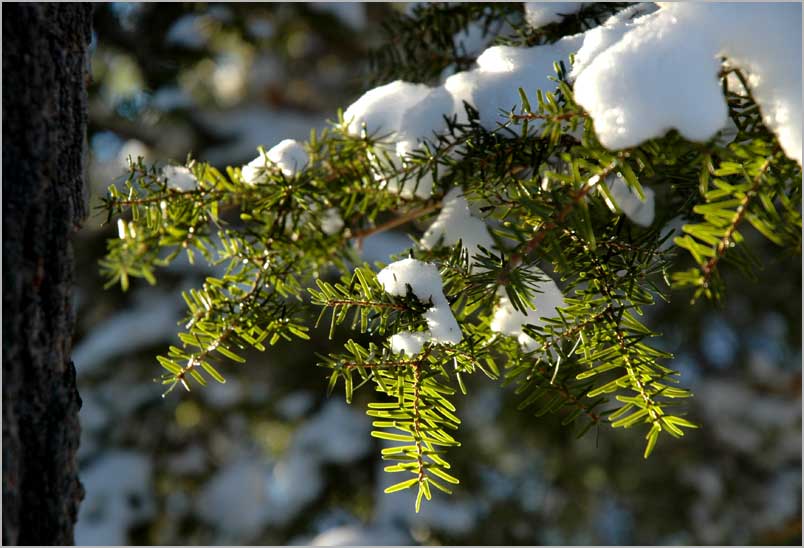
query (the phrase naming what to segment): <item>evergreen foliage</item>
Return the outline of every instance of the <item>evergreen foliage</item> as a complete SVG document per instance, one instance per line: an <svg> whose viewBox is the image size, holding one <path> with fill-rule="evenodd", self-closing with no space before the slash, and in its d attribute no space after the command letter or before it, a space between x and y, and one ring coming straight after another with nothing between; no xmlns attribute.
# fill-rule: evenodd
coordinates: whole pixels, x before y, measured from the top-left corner
<svg viewBox="0 0 804 548"><path fill-rule="evenodd" d="M497 131L485 131L467 104L468 123L448 119L448 128L401 167L385 155L385 135L349 136L342 117L306 142L309 166L291 177L267 164L267 180L258 186L246 183L239 167L227 168L225 173L199 160L188 160L199 187L182 191L171 188L156 169L133 159L124 189L111 186L105 204L111 222L117 219L120 238L110 240L102 268L110 283L128 287L133 276L156 282L156 272L181 254L226 266L225 274L183 294L188 306L179 346L158 357L168 391L179 384L224 382L221 364L243 361L244 350L306 339L312 326L328 322L330 337L341 323L372 340L367 345L349 339L341 353L320 357L320 365L329 370L329 390L342 383L347 401L364 385L374 386L380 398L369 406L375 437L398 444L382 450L388 472L408 473L386 492L418 487L417 507L437 489L448 493L457 480L444 452L458 444L460 392L466 392L464 378L478 372L497 382L514 385L521 409L539 416L554 414L581 434L604 423L616 428L642 427L647 458L662 433L677 437L696 426L684 418L683 400L692 395L682 387L669 355L650 343L656 335L645 315L657 301L690 296L717 301L726 295L719 271L732 264L750 275L758 267L742 236L751 227L786 251L801 253L801 168L782 153L774 136L763 126L757 106L748 92L728 89L725 71L722 79L736 133L703 143L689 142L674 132L617 153L604 149L596 139L591 120L575 102L562 60L556 60L556 91L520 88L521 103ZM463 331L463 340L452 347L428 342L416 357L393 353L386 339L395 332L423 330L426 305L413 295L389 296L376 279L377 265L363 264L357 251L367 236L433 218L445 193L460 184L472 203L478 204L497 246L469 258L460 244L426 250L411 245L410 255L439 266L449 304ZM478 20L488 29L502 19L519 31L495 38L501 43L547 43L621 8L619 4L594 4L567 20L534 32L523 27L518 4L424 6L388 25L398 37L374 56L379 77L431 81L447 67L466 68L473 61L452 44L455 32ZM524 330L537 344L531 349L490 330L497 297L503 292L516 310L527 311L540 289L536 267L554 272L567 301L556 317ZM617 172L638 196L646 184L657 191L657 217L649 227L635 226L620 211L604 180ZM377 185L377 175L415 182L428 174L436 175L432 199L406 199ZM327 209L337 208L345 224L339 231L325 230ZM690 221L673 240L667 224L677 216ZM537 133L528 124L536 119L544 123Z"/></svg>

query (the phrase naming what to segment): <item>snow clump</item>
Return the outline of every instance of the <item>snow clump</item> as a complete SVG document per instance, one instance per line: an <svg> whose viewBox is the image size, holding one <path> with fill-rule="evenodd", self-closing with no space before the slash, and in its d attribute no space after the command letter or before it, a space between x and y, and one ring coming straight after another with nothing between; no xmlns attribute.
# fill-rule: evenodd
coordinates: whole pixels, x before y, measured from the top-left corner
<svg viewBox="0 0 804 548"><path fill-rule="evenodd" d="M760 108L765 124L777 135L786 155L802 163L801 56L801 4L740 4L659 3L660 10L627 23L621 17L605 25L603 30L589 31L579 54L584 63L573 70L575 99L593 118L596 132L602 144L609 149L629 148L676 128L687 140L706 141L726 126L728 113L719 78L722 57L728 66L740 69L747 75L749 87Z"/></svg>
<svg viewBox="0 0 804 548"><path fill-rule="evenodd" d="M323 232L328 235L333 235L340 231L344 226L344 222L337 208L329 208L322 213L321 226Z"/></svg>
<svg viewBox="0 0 804 548"><path fill-rule="evenodd" d="M563 295L554 281L547 276L539 269L534 267L533 270L544 280L539 287L540 293L535 294L532 300L535 308L526 314L514 308L509 299L503 295L494 313L490 327L491 331L510 336L516 337L520 345L527 351L532 351L538 348L537 342L522 330L525 325L541 326L545 325L544 318L550 318L558 316L557 309L566 306Z"/></svg>
<svg viewBox="0 0 804 548"><path fill-rule="evenodd" d="M367 136L380 139L376 147L383 158L373 158L375 178L382 186L407 198L412 198L414 194L424 199L428 198L432 192L432 178L420 181L417 186L416 181L402 181L395 178L387 180L382 174L380 168L387 156L395 170L402 168L404 156L415 148L415 142L420 133L424 132L426 137L432 136L425 129L433 123L426 118L431 115L439 117L443 114L445 105L437 104L437 112L430 112L423 99L431 93L431 88L423 84L416 84L398 80L370 90L348 107L344 114L348 133L356 137ZM422 122L422 126L413 125L405 116L409 109L418 113L414 116ZM397 143L405 143L399 151L397 151Z"/></svg>
<svg viewBox="0 0 804 548"><path fill-rule="evenodd" d="M447 118L455 117L460 124L468 122L465 103L478 110L481 125L489 131L494 131L507 121L507 116L500 113L500 109L513 109L521 103L518 87L550 89L556 87L549 77L553 75L553 61L565 59L580 47L582 35L564 38L553 44L531 48L496 46L486 49L477 60L478 68L458 73L447 78L442 86L432 88L422 84L396 81L368 91L347 109L344 116L348 133L360 138L364 127L368 135L386 137L380 152L387 154L395 168L403 167L407 156L423 147L425 142L447 129ZM432 195L433 179L432 172L427 171L416 181L412 175L405 180L387 180L380 174L374 173L381 186L406 198L418 197L426 200ZM539 129L540 123L537 119L529 125L534 132Z"/></svg>
<svg viewBox="0 0 804 548"><path fill-rule="evenodd" d="M409 356L414 356L420 353L424 344L429 339L430 333L426 332L402 332L394 335L390 338L390 344L392 352L397 353L403 353Z"/></svg>
<svg viewBox="0 0 804 548"><path fill-rule="evenodd" d="M417 84L398 80L367 91L344 112L344 120L347 124L347 130L351 135L360 136L365 126L365 132L370 136L374 136L400 133L403 121L403 115L408 108L415 106L430 92L430 88L424 84Z"/></svg>
<svg viewBox="0 0 804 548"><path fill-rule="evenodd" d="M526 22L533 28L539 28L548 24L559 22L563 19L565 15L573 14L580 11L583 7L583 3L577 2L524 2Z"/></svg>
<svg viewBox="0 0 804 548"><path fill-rule="evenodd" d="M245 182L250 185L254 185L266 182L267 180L267 170L268 164L265 157L262 154L241 168L241 173L242 177Z"/></svg>
<svg viewBox="0 0 804 548"><path fill-rule="evenodd" d="M444 300L441 276L435 265L409 258L389 264L377 274L377 279L387 293L393 296L403 297L407 295L408 287L417 298L423 302Z"/></svg>
<svg viewBox="0 0 804 548"><path fill-rule="evenodd" d="M242 168L241 173L244 180L247 184L253 185L263 183L268 180L267 170L272 166L278 167L286 177L293 177L307 166L309 162L309 157L302 144L293 139L284 139L265 153L261 154Z"/></svg>
<svg viewBox="0 0 804 548"><path fill-rule="evenodd" d="M161 174L166 180L168 187L179 191L191 191L197 189L198 181L189 168L182 166L174 166L170 165L162 168Z"/></svg>
<svg viewBox="0 0 804 548"><path fill-rule="evenodd" d="M620 40L626 32L638 25L639 17L652 13L660 9L656 4L648 2L635 4L612 15L601 25L588 30L584 34L582 45L575 55L570 76L571 80L576 77L602 52Z"/></svg>
<svg viewBox="0 0 804 548"><path fill-rule="evenodd" d="M494 244L484 221L472 215L462 188L457 187L450 190L444 198L442 208L436 219L424 234L420 242L423 248L432 249L440 243L446 246L452 246L460 240L464 250L468 253L471 266L477 262L473 258L480 253L480 247L491 250Z"/></svg>
<svg viewBox="0 0 804 548"><path fill-rule="evenodd" d="M418 353L425 342L454 345L462 340L462 333L443 292L441 276L435 265L410 258L389 264L377 274L377 279L387 293L394 296L407 296L408 288L419 301L432 303L432 307L423 314L429 329L421 334L413 333L400 333L391 338L393 352L400 351L412 356Z"/></svg>
<svg viewBox="0 0 804 548"><path fill-rule="evenodd" d="M787 155L801 163L801 51L800 6L796 4L755 4L749 5L678 3L639 3L616 14L600 26L580 34L565 37L554 43L526 48L493 45L477 58L477 68L448 76L442 86L432 87L399 80L368 91L345 111L348 133L360 137L364 123L367 134L387 136L383 149L397 168L404 165L406 157L423 146L423 142L446 130L446 118L455 116L459 122L466 122L465 102L478 110L481 126L495 132L508 118L501 110L516 108L520 103L518 88L552 90L553 63L578 52L569 78L574 82L575 98L590 114L601 143L609 149L628 148L676 129L689 140L706 141L727 125L727 111L719 80L722 59L745 72L766 124L777 135ZM430 198L433 184L432 174L424 173L414 193L412 182L378 179L382 186L407 198ZM532 24L542 25L556 18L558 14L579 11L581 3L551 3L527 5ZM540 122L535 119L529 127L538 132Z"/></svg>
<svg viewBox="0 0 804 548"><path fill-rule="evenodd" d="M612 212L624 214L627 218L639 226L646 227L651 225L655 216L655 194L652 188L642 186L644 198L640 198L638 194L628 186L620 173L609 175L606 179L606 184L613 199L614 204L603 194L605 201ZM590 179L590 184L595 184L600 177L596 176Z"/></svg>

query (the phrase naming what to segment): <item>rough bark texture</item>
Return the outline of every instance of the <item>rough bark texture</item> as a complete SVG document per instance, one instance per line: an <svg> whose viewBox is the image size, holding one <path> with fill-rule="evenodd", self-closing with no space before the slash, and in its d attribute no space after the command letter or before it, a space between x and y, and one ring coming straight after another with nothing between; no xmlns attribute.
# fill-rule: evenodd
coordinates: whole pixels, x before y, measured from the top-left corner
<svg viewBox="0 0 804 548"><path fill-rule="evenodd" d="M69 239L86 214L83 186L86 116L86 86L87 54L91 25L91 6L80 4L4 4L2 8L3 46L3 380L3 544L72 544L73 530L83 489L78 479L76 457L80 432L78 413L81 402L76 386L75 371L70 356L74 317L72 298L73 260Z"/></svg>

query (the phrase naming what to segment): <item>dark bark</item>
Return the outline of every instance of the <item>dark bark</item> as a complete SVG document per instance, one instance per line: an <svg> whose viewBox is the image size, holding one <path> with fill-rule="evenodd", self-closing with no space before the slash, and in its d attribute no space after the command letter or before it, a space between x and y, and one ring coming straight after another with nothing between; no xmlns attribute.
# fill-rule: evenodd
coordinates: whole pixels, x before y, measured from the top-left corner
<svg viewBox="0 0 804 548"><path fill-rule="evenodd" d="M3 9L3 422L3 544L72 544L75 519L84 491L78 479L76 457L80 432L78 413L81 403L76 384L75 370L70 358L74 317L72 297L73 257L69 239L86 215L83 185L86 123L87 50L91 31L91 6L82 4L4 4Z"/></svg>

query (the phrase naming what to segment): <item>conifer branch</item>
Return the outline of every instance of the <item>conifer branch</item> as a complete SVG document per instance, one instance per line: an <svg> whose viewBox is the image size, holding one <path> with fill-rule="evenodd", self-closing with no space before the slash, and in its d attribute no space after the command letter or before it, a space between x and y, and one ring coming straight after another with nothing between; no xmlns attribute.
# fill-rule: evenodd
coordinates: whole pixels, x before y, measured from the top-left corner
<svg viewBox="0 0 804 548"><path fill-rule="evenodd" d="M733 236L748 210L748 206L757 193L761 184L764 175L771 165L773 158L773 154L765 160L754 178L750 187L741 200L720 241L716 244L714 255L703 265L702 270L704 277L702 286L708 287L711 278L715 271L720 260L731 245Z"/></svg>
<svg viewBox="0 0 804 548"><path fill-rule="evenodd" d="M573 210L588 193L594 188L594 183L587 182L582 187L572 194L571 201L564 206L556 216L554 220L547 221L540 226L533 237L525 243L521 250L515 251L510 257L505 272L509 272L519 266L525 257L529 256L532 252L536 250L550 231L562 227L562 224ZM600 179L604 178L609 173L614 170L615 166L613 165L601 172ZM505 279L501 278L498 283L504 283Z"/></svg>
<svg viewBox="0 0 804 548"><path fill-rule="evenodd" d="M156 284L155 272L183 252L226 267L225 273L184 294L188 308L181 345L157 357L170 390L191 378L204 385L206 376L224 382L212 359L244 361L237 351L306 337L316 309L319 322L328 315L330 340L338 329L361 333L366 345L349 338L340 352L319 356L318 363L329 370L329 391L342 382L347 403L361 386L374 386L380 400L369 404L374 437L400 444L382 449L383 460L395 461L385 469L407 477L386 491L418 488L416 510L433 487L448 493L456 483L443 449L460 445L451 433L461 425L450 395L468 392L463 379L479 370L490 378L515 383L521 409L535 407L535 415L558 414L564 424L579 423L585 430L604 421L615 428L648 425L646 458L662 432L678 437L695 425L673 411L674 400L690 397L663 362L673 357L646 343L655 333L640 317L644 309L669 296L662 284L671 271L677 287L690 286L712 298L720 295L718 271L723 260L749 272L755 266L739 232L746 222L774 243L801 252L801 168L781 153L752 96L724 91L737 134L726 144L716 138L702 146L672 132L617 153L601 146L589 115L576 102L562 58L548 89L536 90L537 109L519 88L520 105L499 105L493 123L471 104L445 112L433 130L396 144L401 128L375 127L366 115L362 132L343 119L294 148L302 162L292 170L253 164L220 172L201 161L189 163L196 187L172 183L137 161L123 188L111 187L103 207L120 222L120 238L109 241L103 274L125 290L135 276ZM429 81L475 61L455 41L456 34L478 23L487 31L502 18L514 26L517 35L489 37L516 46L552 43L625 6L605 3L585 5L577 15L535 31L523 27L521 5L423 5L397 20L401 34L378 56L385 76ZM421 271L403 283L380 282L370 264L356 265L355 249L367 238L437 214L428 236L405 252ZM696 212L704 217L701 223L688 225L674 243L690 252L697 267L678 273L661 235L671 214L687 217ZM536 266L556 274L554 295L542 295L541 286L550 282ZM442 203L449 191L460 186L467 202ZM510 309L498 298L503 288ZM256 163L267 162L262 149Z"/></svg>

